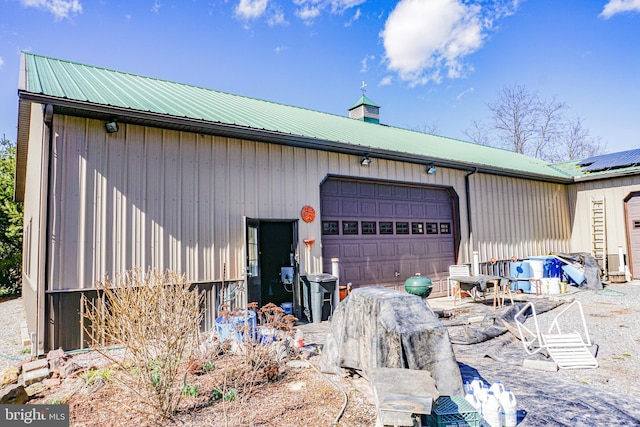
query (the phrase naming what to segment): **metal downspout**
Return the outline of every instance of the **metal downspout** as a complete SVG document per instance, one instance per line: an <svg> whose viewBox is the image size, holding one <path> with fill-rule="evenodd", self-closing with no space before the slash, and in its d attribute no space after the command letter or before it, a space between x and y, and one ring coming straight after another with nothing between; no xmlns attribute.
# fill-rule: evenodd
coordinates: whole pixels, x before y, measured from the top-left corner
<svg viewBox="0 0 640 427"><path fill-rule="evenodd" d="M473 245L473 240L471 210L471 198L469 184L469 177L474 174L477 173L478 169L477 167L473 167L475 168L470 172L465 175L465 185L466 207L466 211L468 226L468 232L469 248L468 259L470 260L472 259Z"/></svg>

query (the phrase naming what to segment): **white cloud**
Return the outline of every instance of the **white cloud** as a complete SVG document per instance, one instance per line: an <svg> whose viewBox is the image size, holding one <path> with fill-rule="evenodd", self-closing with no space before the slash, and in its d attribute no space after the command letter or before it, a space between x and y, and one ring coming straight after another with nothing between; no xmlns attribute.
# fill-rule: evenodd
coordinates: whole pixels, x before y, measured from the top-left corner
<svg viewBox="0 0 640 427"><path fill-rule="evenodd" d="M290 23L286 20L286 19L283 11L279 9L276 9L267 20L268 25L272 26L281 25L286 25Z"/></svg>
<svg viewBox="0 0 640 427"><path fill-rule="evenodd" d="M361 73L365 73L368 71L369 67L368 63L370 62L368 61L373 61L375 58L375 56L370 54L367 54L361 61L361 67L360 71Z"/></svg>
<svg viewBox="0 0 640 427"><path fill-rule="evenodd" d="M159 14L160 8L162 7L161 3L157 0L156 0L153 5L151 11L156 14Z"/></svg>
<svg viewBox="0 0 640 427"><path fill-rule="evenodd" d="M278 46L275 48L275 52L278 54L283 52L288 49L288 47L284 45L280 45L282 46Z"/></svg>
<svg viewBox="0 0 640 427"><path fill-rule="evenodd" d="M314 19L321 15L324 10L328 8L331 14L341 14L347 10L354 8L364 3L367 0L293 0L293 2L297 7L295 14L307 24L312 24ZM360 17L360 12L357 10L355 17L351 19L351 23Z"/></svg>
<svg viewBox="0 0 640 427"><path fill-rule="evenodd" d="M4 60L1 56L0 59L0 68L1 70L4 64Z"/></svg>
<svg viewBox="0 0 640 427"><path fill-rule="evenodd" d="M355 13L344 25L345 27L349 27L356 21L361 17L361 10L358 8Z"/></svg>
<svg viewBox="0 0 640 427"><path fill-rule="evenodd" d="M320 16L321 8L316 5L306 5L296 10L295 14L300 18L307 24L311 24L316 17Z"/></svg>
<svg viewBox="0 0 640 427"><path fill-rule="evenodd" d="M250 20L259 18L265 13L268 4L268 0L240 0L239 4L236 6L235 11L236 16L242 19Z"/></svg>
<svg viewBox="0 0 640 427"><path fill-rule="evenodd" d="M491 8L482 6L487 3L480 0L471 1L457 0L432 0L428 2L417 0L401 0L390 14L380 35L383 39L388 69L397 73L402 80L407 81L413 86L431 81L440 82L444 76L451 78L462 78L472 67L464 62L465 57L479 49L496 19L512 14L517 7L519 0L499 0L489 3Z"/></svg>
<svg viewBox="0 0 640 427"><path fill-rule="evenodd" d="M615 15L620 13L631 12L635 12L640 13L640 0L609 0L609 2L604 6L603 10L599 16L608 19Z"/></svg>
<svg viewBox="0 0 640 427"><path fill-rule="evenodd" d="M387 86L391 85L393 79L392 76L385 76L379 83L378 85L381 86Z"/></svg>
<svg viewBox="0 0 640 427"><path fill-rule="evenodd" d="M70 15L82 13L82 6L79 0L20 0L22 5L26 7L32 7L49 11L58 19L70 18Z"/></svg>
<svg viewBox="0 0 640 427"><path fill-rule="evenodd" d="M466 95L474 92L476 90L472 87L470 87L457 95L456 98L458 101L464 97Z"/></svg>
<svg viewBox="0 0 640 427"><path fill-rule="evenodd" d="M331 12L340 14L344 11L363 4L367 0L332 0L331 3Z"/></svg>

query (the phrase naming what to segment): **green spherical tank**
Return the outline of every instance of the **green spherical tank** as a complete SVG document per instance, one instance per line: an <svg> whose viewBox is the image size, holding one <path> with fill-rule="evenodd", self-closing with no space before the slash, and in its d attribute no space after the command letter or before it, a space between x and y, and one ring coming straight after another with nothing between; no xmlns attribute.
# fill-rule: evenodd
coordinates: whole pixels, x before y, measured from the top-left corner
<svg viewBox="0 0 640 427"><path fill-rule="evenodd" d="M405 291L408 293L419 296L425 298L429 296L432 290L433 285L431 280L426 277L422 277L418 272L416 275L409 278L405 280L404 285Z"/></svg>

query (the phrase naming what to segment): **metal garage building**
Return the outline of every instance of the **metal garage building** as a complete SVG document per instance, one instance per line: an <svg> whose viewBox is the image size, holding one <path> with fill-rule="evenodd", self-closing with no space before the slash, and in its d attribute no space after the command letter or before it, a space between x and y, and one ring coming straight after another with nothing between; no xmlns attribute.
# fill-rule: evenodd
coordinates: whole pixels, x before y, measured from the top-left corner
<svg viewBox="0 0 640 427"><path fill-rule="evenodd" d="M617 244L628 245L624 209L640 190L638 166L585 174L578 164L553 165L508 151L379 124L379 108L364 96L352 107L349 118L32 54L23 52L20 73L16 199L25 202L23 291L30 331L36 333L38 352L59 347L67 349L84 346L81 315L83 299L95 297L95 281L137 267L183 271L207 296L205 328L211 327L223 288L238 304L295 301L300 297L281 277L282 268L293 268L296 283L299 275L328 272L332 258L339 258L340 280L359 286L379 284L400 289L405 279L418 272L434 280L434 296L446 294L447 266L456 263L469 263L475 250L482 262L556 252L591 251L592 198L606 198L606 260L617 259ZM632 201L630 221L636 220Z"/></svg>

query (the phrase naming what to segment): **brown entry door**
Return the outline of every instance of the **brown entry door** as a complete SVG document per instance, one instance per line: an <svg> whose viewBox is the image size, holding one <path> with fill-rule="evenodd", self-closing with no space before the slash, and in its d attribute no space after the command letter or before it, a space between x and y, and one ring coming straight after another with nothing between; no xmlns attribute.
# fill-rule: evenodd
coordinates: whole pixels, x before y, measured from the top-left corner
<svg viewBox="0 0 640 427"><path fill-rule="evenodd" d="M629 198L626 203L627 221L627 230L629 241L630 268L634 279L640 278L640 193Z"/></svg>

